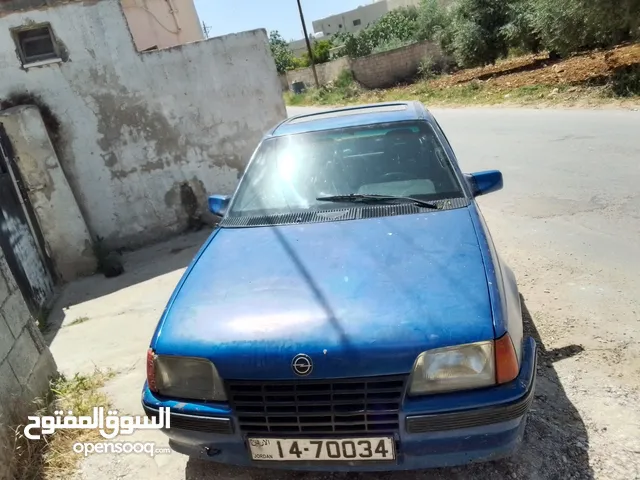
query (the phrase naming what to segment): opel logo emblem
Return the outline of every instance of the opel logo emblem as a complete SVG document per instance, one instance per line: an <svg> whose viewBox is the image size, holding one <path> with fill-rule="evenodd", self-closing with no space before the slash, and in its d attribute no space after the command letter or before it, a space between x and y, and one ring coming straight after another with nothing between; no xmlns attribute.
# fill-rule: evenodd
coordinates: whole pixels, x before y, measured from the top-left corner
<svg viewBox="0 0 640 480"><path fill-rule="evenodd" d="M297 354L293 359L291 365L294 372L295 373L300 376L307 376L312 372L313 368L313 363L310 357L304 354Z"/></svg>

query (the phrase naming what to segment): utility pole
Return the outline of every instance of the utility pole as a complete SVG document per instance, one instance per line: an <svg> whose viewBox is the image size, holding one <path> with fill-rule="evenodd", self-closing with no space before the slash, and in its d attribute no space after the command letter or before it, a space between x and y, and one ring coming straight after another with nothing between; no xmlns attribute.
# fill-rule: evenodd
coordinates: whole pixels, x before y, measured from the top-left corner
<svg viewBox="0 0 640 480"><path fill-rule="evenodd" d="M204 21L203 20L202 25L203 30L205 37L205 38L209 38L209 32L211 28L211 27L206 25Z"/></svg>
<svg viewBox="0 0 640 480"><path fill-rule="evenodd" d="M304 34L309 56L310 62L314 77L316 88L320 88L316 70L315 65L315 61L310 41L308 35L304 17L302 8L301 4L301 0L297 0L298 7Z"/></svg>

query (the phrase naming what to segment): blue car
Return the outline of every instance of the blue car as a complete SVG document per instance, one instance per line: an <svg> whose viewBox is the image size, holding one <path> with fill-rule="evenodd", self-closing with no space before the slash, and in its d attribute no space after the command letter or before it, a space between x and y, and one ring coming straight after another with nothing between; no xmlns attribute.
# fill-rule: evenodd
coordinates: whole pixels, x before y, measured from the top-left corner
<svg viewBox="0 0 640 480"><path fill-rule="evenodd" d="M497 253L474 197L502 188L501 172L462 173L447 138L431 113L419 103L378 104L306 114L287 119L271 130L258 146L233 196L211 196L208 208L223 219L188 267L163 313L150 344L142 403L148 417L157 417L169 408L170 427L165 430L173 450L196 458L243 466L322 471L387 471L458 465L501 458L514 452L523 438L527 414L533 398L536 369L536 342L524 334L520 298L514 275Z"/></svg>

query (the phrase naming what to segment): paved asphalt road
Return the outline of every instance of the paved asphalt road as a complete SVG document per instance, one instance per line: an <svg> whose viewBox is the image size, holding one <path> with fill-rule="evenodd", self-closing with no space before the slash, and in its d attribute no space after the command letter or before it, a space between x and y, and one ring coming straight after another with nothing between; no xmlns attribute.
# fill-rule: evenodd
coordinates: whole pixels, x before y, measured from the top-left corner
<svg viewBox="0 0 640 480"><path fill-rule="evenodd" d="M640 266L640 112L617 110L449 109L445 110L433 109L433 113L451 142L463 170L469 172L487 169L500 169L504 176L504 189L481 200L482 207L499 212L525 228L526 233L549 238L559 251L576 255L583 253L598 257L606 268L617 268L634 278L635 292L640 292L639 278ZM321 110L302 107L289 107L289 115Z"/></svg>
<svg viewBox="0 0 640 480"><path fill-rule="evenodd" d="M308 480L357 478L364 480L384 478L394 480L488 478L564 479L577 478L629 479L640 475L634 452L640 451L637 438L640 364L640 112L609 110L454 109L433 111L452 144L463 169L468 172L497 168L504 173L505 189L478 200L500 253L513 267L542 348L535 403L528 423L526 443L517 457L504 464L391 475L300 475L225 467L194 461L177 454L154 457L98 455L83 461L81 478L95 480L155 478L163 480L282 479ZM53 339L52 350L61 370L70 374L99 367L115 369L120 374L106 387L115 407L124 412L140 414L139 392L145 376L144 355L159 316L186 265L204 239L202 233L128 255L125 275L112 280L96 276L69 285L54 312L55 321L64 323ZM133 439L167 444L163 434L142 432ZM81 316L90 319L78 325L68 325ZM311 110L291 107L292 114Z"/></svg>

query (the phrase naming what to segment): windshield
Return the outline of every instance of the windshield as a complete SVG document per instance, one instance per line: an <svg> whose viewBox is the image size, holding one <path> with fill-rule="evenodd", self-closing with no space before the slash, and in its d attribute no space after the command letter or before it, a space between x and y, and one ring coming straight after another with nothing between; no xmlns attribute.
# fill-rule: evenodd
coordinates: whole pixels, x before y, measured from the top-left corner
<svg viewBox="0 0 640 480"><path fill-rule="evenodd" d="M341 203L328 203L317 198L337 195L366 194L412 197L425 200L434 200L462 197L463 193L442 145L430 125L425 122L403 122L362 127L352 127L271 138L261 144L238 189L227 216L232 217L283 214L302 211L334 209Z"/></svg>

